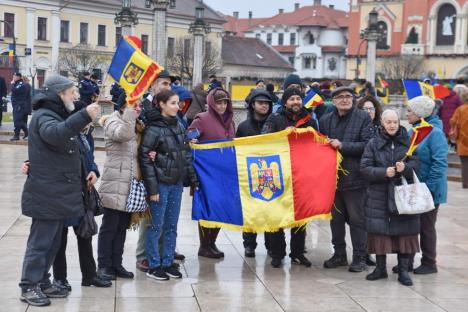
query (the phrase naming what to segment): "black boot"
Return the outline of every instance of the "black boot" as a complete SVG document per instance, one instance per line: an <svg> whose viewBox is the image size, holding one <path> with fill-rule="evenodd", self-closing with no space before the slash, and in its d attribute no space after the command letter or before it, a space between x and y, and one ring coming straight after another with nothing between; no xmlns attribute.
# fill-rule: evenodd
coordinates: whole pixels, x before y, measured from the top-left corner
<svg viewBox="0 0 468 312"><path fill-rule="evenodd" d="M372 281L385 278L389 278L388 277L386 266L386 255L377 255L376 258L376 267L373 272L367 275L366 278L367 280Z"/></svg>
<svg viewBox="0 0 468 312"><path fill-rule="evenodd" d="M403 285L408 286L412 286L413 284L412 280L409 275L408 270L409 264L409 260L407 256L403 256L399 255L398 264L398 271L399 269L398 276L398 281Z"/></svg>

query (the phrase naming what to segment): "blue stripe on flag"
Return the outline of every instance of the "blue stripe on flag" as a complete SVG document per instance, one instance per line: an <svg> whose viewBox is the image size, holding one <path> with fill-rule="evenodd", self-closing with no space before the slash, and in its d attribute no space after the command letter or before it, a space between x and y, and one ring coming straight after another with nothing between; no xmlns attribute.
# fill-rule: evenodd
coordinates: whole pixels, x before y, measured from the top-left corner
<svg viewBox="0 0 468 312"><path fill-rule="evenodd" d="M416 80L403 80L403 83L407 94L407 98L410 99L415 98L413 97L421 96L422 94L421 88L418 81Z"/></svg>
<svg viewBox="0 0 468 312"><path fill-rule="evenodd" d="M192 220L203 220L233 224L243 226L243 217L239 189L239 185L236 156L236 151L234 147L228 147L226 148L221 148L202 150L193 149L193 165L197 173L200 184L200 189L194 194L192 216ZM217 173L223 172L222 177Z"/></svg>
<svg viewBox="0 0 468 312"><path fill-rule="evenodd" d="M109 68L109 74L115 81L119 82L122 75L128 63L136 49L130 45L127 41L122 38L119 42L118 46L113 57L112 62Z"/></svg>

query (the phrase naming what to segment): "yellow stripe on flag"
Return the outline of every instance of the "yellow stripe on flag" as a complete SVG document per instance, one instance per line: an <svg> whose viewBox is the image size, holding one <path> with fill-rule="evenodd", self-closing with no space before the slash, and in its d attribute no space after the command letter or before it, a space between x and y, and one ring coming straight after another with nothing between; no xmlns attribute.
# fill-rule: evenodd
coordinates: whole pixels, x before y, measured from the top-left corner
<svg viewBox="0 0 468 312"><path fill-rule="evenodd" d="M430 97L433 99L435 99L434 89L432 85L422 82L418 82L421 90L423 96L424 95Z"/></svg>

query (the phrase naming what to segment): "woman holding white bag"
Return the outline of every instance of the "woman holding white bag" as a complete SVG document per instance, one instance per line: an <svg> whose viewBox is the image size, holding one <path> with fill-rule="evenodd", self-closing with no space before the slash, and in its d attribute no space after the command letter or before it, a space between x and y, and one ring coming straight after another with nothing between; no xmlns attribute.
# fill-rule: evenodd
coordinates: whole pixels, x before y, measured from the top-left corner
<svg viewBox="0 0 468 312"><path fill-rule="evenodd" d="M406 129L401 126L398 114L393 110L386 110L382 115L381 119L382 127L379 134L368 142L361 160L361 171L369 183L365 207L365 222L368 235L368 254L376 254L376 267L374 271L366 276L367 280L376 280L388 277L386 266L386 255L392 253L398 253L398 279L401 284L408 286L412 286L412 281L408 273L410 255L419 251L418 235L420 226L419 221L419 215L397 215L394 194L394 186L400 184L402 175L411 183L413 179L413 172L419 164L414 157L404 157L410 145L410 141Z"/></svg>

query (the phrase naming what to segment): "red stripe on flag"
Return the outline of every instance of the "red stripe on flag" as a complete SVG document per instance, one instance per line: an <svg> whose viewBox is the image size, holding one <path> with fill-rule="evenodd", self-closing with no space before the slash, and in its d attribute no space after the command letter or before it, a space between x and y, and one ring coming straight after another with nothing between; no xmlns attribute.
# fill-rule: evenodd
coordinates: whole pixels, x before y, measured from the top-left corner
<svg viewBox="0 0 468 312"><path fill-rule="evenodd" d="M152 63L145 73L140 82L136 87L132 93L130 94L128 102L132 105L138 98L142 96L144 92L148 89L152 82L158 77L159 73L161 70L157 65L156 63Z"/></svg>
<svg viewBox="0 0 468 312"><path fill-rule="evenodd" d="M295 133L291 133L288 137L290 148L291 168L293 191L295 218L296 221L318 215L330 213L333 205L336 187L337 157L336 152L331 146L316 142L312 133L305 133L301 134ZM321 188L314 187L319 180Z"/></svg>

